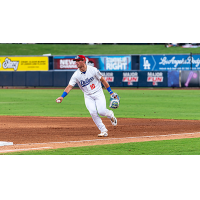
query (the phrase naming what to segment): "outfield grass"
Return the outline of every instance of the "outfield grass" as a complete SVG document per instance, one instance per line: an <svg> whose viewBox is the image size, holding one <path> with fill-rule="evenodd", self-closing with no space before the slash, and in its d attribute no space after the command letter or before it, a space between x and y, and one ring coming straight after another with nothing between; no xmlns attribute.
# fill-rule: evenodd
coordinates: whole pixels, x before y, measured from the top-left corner
<svg viewBox="0 0 200 200"><path fill-rule="evenodd" d="M121 98L120 107L114 111L117 118L152 118L173 119L200 120L200 95L199 90L179 90L175 89L171 90L155 90L151 89L143 90L125 90L113 88L113 91L118 93ZM60 105L54 100L61 95L64 88L62 89L0 89L0 115L32 116L79 117L91 117L85 106L83 92L79 89L73 89ZM106 89L104 91L107 101L107 107L109 107L109 94Z"/></svg>
<svg viewBox="0 0 200 200"><path fill-rule="evenodd" d="M71 44L0 44L0 55L41 55L45 54L50 53L53 55L75 55L79 54L88 55L95 55L99 54L103 55L116 54L188 54L192 52L193 53L200 53L200 48L186 48L176 47L166 48L165 45L112 45L114 44L106 45L97 45L75 44L77 45Z"/></svg>

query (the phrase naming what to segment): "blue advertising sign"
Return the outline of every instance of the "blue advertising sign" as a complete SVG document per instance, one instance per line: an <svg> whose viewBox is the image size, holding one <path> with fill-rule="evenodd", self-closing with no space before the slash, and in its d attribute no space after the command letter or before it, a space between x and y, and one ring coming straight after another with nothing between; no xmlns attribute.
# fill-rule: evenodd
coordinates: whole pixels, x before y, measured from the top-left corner
<svg viewBox="0 0 200 200"><path fill-rule="evenodd" d="M109 84L111 87L119 87L123 86L122 79L122 72L105 71L101 71L102 74L105 79ZM103 87L103 84L102 85Z"/></svg>
<svg viewBox="0 0 200 200"><path fill-rule="evenodd" d="M99 56L99 70L114 71L126 71L131 70L131 56Z"/></svg>
<svg viewBox="0 0 200 200"><path fill-rule="evenodd" d="M138 84L139 87L167 87L168 85L168 78L167 76L168 72L166 71L163 72L159 71L152 71L154 72L150 71L146 72L147 71L139 71L139 76L140 80Z"/></svg>
<svg viewBox="0 0 200 200"><path fill-rule="evenodd" d="M179 87L179 71L168 71L168 87Z"/></svg>
<svg viewBox="0 0 200 200"><path fill-rule="evenodd" d="M140 70L145 71L159 71L178 70L190 70L191 68L191 56L189 55L144 55L140 56ZM195 70L200 70L200 55L193 55L192 58L192 69Z"/></svg>
<svg viewBox="0 0 200 200"><path fill-rule="evenodd" d="M127 72L123 72L122 83L123 81L123 86L128 87L135 87L133 86L137 87L139 82L139 75L138 71L131 71Z"/></svg>

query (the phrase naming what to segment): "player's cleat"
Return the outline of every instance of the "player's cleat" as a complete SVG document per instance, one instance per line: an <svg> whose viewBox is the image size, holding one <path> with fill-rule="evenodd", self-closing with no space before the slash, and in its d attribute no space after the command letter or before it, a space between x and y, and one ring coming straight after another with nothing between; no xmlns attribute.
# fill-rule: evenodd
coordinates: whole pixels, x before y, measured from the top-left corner
<svg viewBox="0 0 200 200"><path fill-rule="evenodd" d="M111 119L110 119L113 126L116 126L117 124L117 120L114 115L114 112L113 115ZM113 111L112 110L112 112L113 112Z"/></svg>
<svg viewBox="0 0 200 200"><path fill-rule="evenodd" d="M108 133L106 132L100 132L102 133L98 134L98 137L107 137L108 135Z"/></svg>
<svg viewBox="0 0 200 200"><path fill-rule="evenodd" d="M114 117L112 117L111 120L112 125L115 126L117 125L117 119Z"/></svg>

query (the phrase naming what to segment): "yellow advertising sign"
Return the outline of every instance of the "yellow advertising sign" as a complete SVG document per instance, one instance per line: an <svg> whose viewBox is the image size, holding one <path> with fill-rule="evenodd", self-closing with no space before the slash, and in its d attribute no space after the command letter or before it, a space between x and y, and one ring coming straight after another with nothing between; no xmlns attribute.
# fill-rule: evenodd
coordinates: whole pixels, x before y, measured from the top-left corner
<svg viewBox="0 0 200 200"><path fill-rule="evenodd" d="M48 71L49 68L48 57L15 57L11 57L7 56L9 57L0 57L0 71Z"/></svg>

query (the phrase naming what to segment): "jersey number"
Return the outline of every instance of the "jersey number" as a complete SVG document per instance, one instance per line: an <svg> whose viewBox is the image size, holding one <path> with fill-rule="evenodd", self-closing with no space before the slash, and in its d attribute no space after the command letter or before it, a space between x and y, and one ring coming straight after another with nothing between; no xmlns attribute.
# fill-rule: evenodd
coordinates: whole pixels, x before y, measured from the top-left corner
<svg viewBox="0 0 200 200"><path fill-rule="evenodd" d="M92 85L90 85L92 91L95 87L95 86L93 83Z"/></svg>

